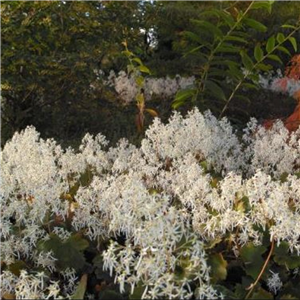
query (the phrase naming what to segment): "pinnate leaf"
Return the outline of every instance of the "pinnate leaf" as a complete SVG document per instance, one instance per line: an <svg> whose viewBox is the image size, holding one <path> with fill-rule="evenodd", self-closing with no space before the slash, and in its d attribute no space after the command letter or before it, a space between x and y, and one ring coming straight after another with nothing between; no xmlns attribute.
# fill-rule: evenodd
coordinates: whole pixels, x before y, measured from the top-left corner
<svg viewBox="0 0 300 300"><path fill-rule="evenodd" d="M267 27L261 23L253 19L247 18L245 18L244 23L245 21L246 25L250 26L252 28L257 30L261 32L265 32L267 31Z"/></svg>
<svg viewBox="0 0 300 300"><path fill-rule="evenodd" d="M272 7L273 1L255 1L251 7L252 10L258 9L262 9L262 8L267 10L270 14L272 10Z"/></svg>
<svg viewBox="0 0 300 300"><path fill-rule="evenodd" d="M295 52L297 51L297 42L295 38L294 37L290 37L289 40L293 47Z"/></svg>
<svg viewBox="0 0 300 300"><path fill-rule="evenodd" d="M262 47L261 49L260 45L256 45L255 49L254 50L254 56L257 62L261 61L263 58L264 53L263 52Z"/></svg>
<svg viewBox="0 0 300 300"><path fill-rule="evenodd" d="M144 65L140 65L138 68L140 72L141 72L145 73L150 74L150 70L145 66Z"/></svg>
<svg viewBox="0 0 300 300"><path fill-rule="evenodd" d="M274 50L275 44L275 38L276 37L272 36L268 39L266 46L266 50L269 54L270 53Z"/></svg>
<svg viewBox="0 0 300 300"><path fill-rule="evenodd" d="M240 53L242 60L243 64L247 70L251 70L252 69L254 64L253 63L251 59L245 51L241 51Z"/></svg>
<svg viewBox="0 0 300 300"><path fill-rule="evenodd" d="M284 35L282 33L278 33L276 37L277 42L279 43L283 43L285 39Z"/></svg>

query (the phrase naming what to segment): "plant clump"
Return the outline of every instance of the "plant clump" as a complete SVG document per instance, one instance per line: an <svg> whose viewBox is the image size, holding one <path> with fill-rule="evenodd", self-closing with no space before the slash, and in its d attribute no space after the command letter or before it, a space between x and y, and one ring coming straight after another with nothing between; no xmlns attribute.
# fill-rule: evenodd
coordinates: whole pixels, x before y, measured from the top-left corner
<svg viewBox="0 0 300 300"><path fill-rule="evenodd" d="M2 175L1 236L1 288L5 298L80 298L87 297L100 299L121 297L153 298L157 297L211 299L257 295L276 295L280 293L293 293L290 282L300 264L300 215L300 130L290 133L279 120L269 131L261 126L253 118L244 131L244 135L240 138L226 119L217 120L209 111L204 114L195 109L185 117L176 112L166 125L156 118L148 130L140 147L133 146L124 139L120 140L117 146L109 148L107 140L100 134L94 137L88 134L84 138L78 152L71 148L64 150L53 139L43 140L32 126L14 136L5 146L1 154ZM233 279L235 269L242 279Z"/></svg>

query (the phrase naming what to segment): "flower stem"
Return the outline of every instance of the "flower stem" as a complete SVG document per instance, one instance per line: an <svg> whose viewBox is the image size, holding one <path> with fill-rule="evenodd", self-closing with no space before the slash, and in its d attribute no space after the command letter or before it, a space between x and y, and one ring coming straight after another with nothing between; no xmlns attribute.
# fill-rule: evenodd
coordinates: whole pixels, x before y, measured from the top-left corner
<svg viewBox="0 0 300 300"><path fill-rule="evenodd" d="M263 274L265 270L273 252L275 243L274 239L273 237L271 244L271 248L267 258L257 278L255 282L250 285L246 290L249 290L245 298L245 300L249 298L255 287L259 281Z"/></svg>

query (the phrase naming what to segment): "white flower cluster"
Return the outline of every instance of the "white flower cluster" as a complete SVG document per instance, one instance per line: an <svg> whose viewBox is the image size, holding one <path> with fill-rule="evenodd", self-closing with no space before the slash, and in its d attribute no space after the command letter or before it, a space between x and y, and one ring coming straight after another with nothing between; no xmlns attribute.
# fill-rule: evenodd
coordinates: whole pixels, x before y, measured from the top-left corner
<svg viewBox="0 0 300 300"><path fill-rule="evenodd" d="M176 113L165 125L157 118L147 131L140 149L123 140L115 147L107 149L107 142L101 134L93 137L87 133L77 153L71 148L64 150L52 140L43 140L32 126L17 134L4 147L1 160L2 172L1 238L2 242L1 260L8 266L17 259L31 259L36 266L42 266L52 272L57 264L52 252L38 253L36 247L37 241L49 239L50 232L55 233L63 240L69 238L70 232L52 224L53 218L67 219L71 216L72 232L84 231L88 238L96 241L100 238L114 240L103 254L104 266L120 285L121 293L128 284L132 292L141 282L144 288L143 298L190 298L194 295L197 299L223 297L210 286L209 273L204 245L214 239L221 239L230 233L233 245L240 246L250 241L260 245L262 238L261 229L268 230L277 243L288 241L291 250L300 254L300 180L298 174L300 170L300 129L290 134L279 121L269 132L252 120L240 139L226 119L218 121L209 111L202 115L196 108L184 118ZM5 285L14 287L10 292L17 294L24 281L23 277L15 278L6 270L2 275ZM73 283L77 278L70 270L68 277ZM65 196L73 190L73 203ZM65 285L62 296L73 289ZM116 242L121 235L125 238L123 245ZM198 288L194 292L190 286L197 281ZM89 179L82 184L83 173ZM79 187L74 191L74 186L79 183Z"/></svg>
<svg viewBox="0 0 300 300"><path fill-rule="evenodd" d="M252 119L245 130L245 133L243 137L244 144L247 145L244 151L244 159L248 161L248 165L246 167L246 171L251 175L255 173L257 169L260 169L266 173L279 178L283 173L291 174L296 173L300 171L300 143L299 138L300 128L295 132L291 133L284 127L282 122L280 121L275 122L271 130L270 130L258 125L256 120Z"/></svg>
<svg viewBox="0 0 300 300"><path fill-rule="evenodd" d="M174 96L178 91L195 86L195 76L186 77L182 77L176 74L175 78L166 77L164 78L145 77L144 95L146 100L151 100L153 95L159 96L162 99L167 99ZM279 69L275 72L271 71L266 74L259 74L259 78L258 83L263 89L270 90L274 92L284 92L293 97L295 93L300 90L300 81L295 79L284 77L281 70ZM112 69L107 79L104 82L105 85L113 87L122 101L126 104L135 101L135 98L139 91L133 75L129 75L124 71L120 71L117 75ZM285 81L283 86L281 82L283 78Z"/></svg>
<svg viewBox="0 0 300 300"><path fill-rule="evenodd" d="M15 294L16 299L65 299L60 293L59 285L57 281L49 281L48 276L44 272L40 272L35 274L30 274L25 270L21 270L20 275L21 276L17 276L12 273L8 271L3 271L0 277L1 281L1 295L5 297L5 295Z"/></svg>
<svg viewBox="0 0 300 300"><path fill-rule="evenodd" d="M187 77L181 77L180 75L176 75L175 78L166 77L164 78L153 78L149 77L145 79L144 90L145 99L150 101L153 95L158 96L163 99L169 98L175 95L178 90L185 89L189 87L194 85L195 80L195 76ZM122 101L129 103L136 100L134 99L139 91L133 75L128 75L125 71L120 71L117 75L112 69L108 78L105 82L106 85L114 87L115 90L118 94Z"/></svg>

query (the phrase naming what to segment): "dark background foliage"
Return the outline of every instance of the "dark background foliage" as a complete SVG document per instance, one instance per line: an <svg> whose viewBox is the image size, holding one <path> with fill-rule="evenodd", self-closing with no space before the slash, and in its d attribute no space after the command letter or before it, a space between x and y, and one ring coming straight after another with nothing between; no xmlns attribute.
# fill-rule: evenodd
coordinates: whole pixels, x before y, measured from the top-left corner
<svg viewBox="0 0 300 300"><path fill-rule="evenodd" d="M68 1L1 1L2 40L1 67L2 83L2 123L1 146L11 137L15 131L23 129L28 125L34 125L43 137L53 137L65 145L76 144L86 132L96 133L102 132L114 143L121 137L126 137L136 144L141 138L143 133L137 133L134 121L136 109L134 102L128 106L122 105L114 92L103 86L102 79L108 75L110 70L125 70L128 62L123 54L122 41L126 40L130 49L148 66L155 77L180 75L185 76L194 75L199 63L196 57L184 55L188 46L182 32L195 30L191 19L199 19L204 10L214 7L222 9L233 2L179 2L157 1L152 2ZM260 91L252 95L251 103L233 102L226 113L241 127L251 115L260 119L270 117L280 117L288 115L296 104L288 97ZM300 4L296 2L287 2L283 4L274 2L272 14L262 11L253 11L253 16L269 28L268 32L262 33L254 30L250 32L253 44L259 41L263 44L283 23L295 24L298 17L295 12L300 10ZM154 99L150 106L154 108L165 121L172 112L171 105L172 99L166 100ZM247 2L236 3L238 9L243 9ZM281 55L284 65L290 59L287 55ZM183 112L191 108L193 104L187 104L184 108L180 108ZM295 37L299 44L299 31ZM146 125L150 123L152 119L146 119ZM247 111L246 115L237 111ZM291 44L288 49L292 52Z"/></svg>

